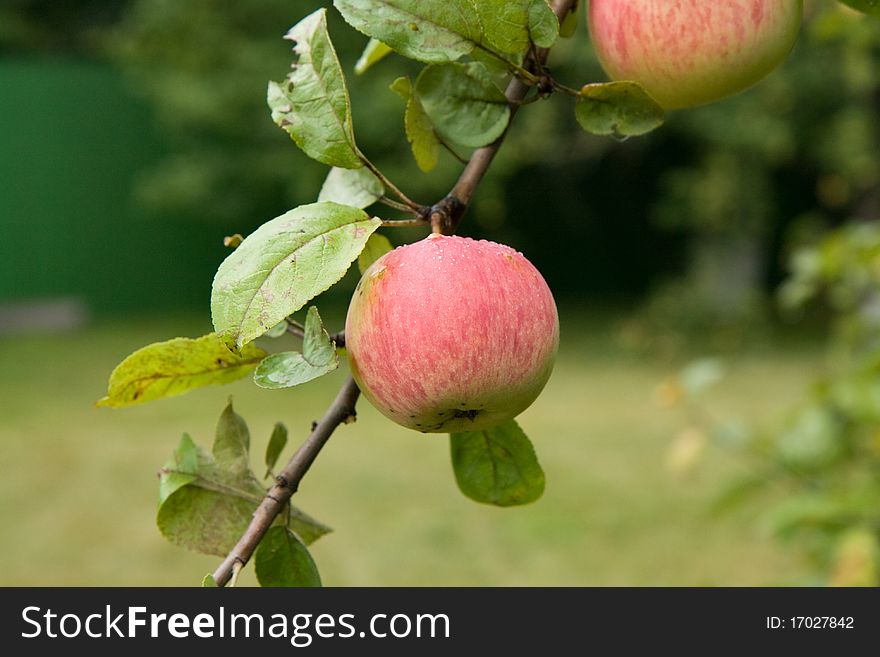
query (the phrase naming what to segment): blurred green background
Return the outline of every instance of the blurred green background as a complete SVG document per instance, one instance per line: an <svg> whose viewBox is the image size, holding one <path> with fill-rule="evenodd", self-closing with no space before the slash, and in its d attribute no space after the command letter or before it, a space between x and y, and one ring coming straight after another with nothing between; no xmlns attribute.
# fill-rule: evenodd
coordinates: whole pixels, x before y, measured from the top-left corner
<svg viewBox="0 0 880 657"><path fill-rule="evenodd" d="M675 114L654 134L622 143L582 134L564 97L524 109L459 232L505 242L523 251L545 275L561 307L562 343L557 369L545 393L521 418L548 475L547 494L533 506L507 510L474 505L456 491L444 436L418 436L390 424L362 402L357 424L336 434L297 494L302 506L337 530L311 548L327 585L656 585L877 584L880 519L880 151L880 24L828 0L808 0L802 38L787 62L753 90L711 106ZM3 478L0 482L0 537L6 562L0 584L195 584L217 561L167 545L155 529L156 473L185 430L206 446L228 394L251 426L255 454L261 453L275 420L286 422L296 443L329 401L342 373L289 392L260 391L249 381L123 411L96 410L110 371L126 354L152 341L208 333L210 284L228 234L247 234L264 221L316 197L327 168L308 160L270 120L264 101L267 80L283 78L292 59L286 29L322 2L183 0L8 0L0 5L0 387ZM351 69L366 41L331 12L330 30L349 78L359 144L388 175L420 202L436 201L449 189L461 166L448 156L431 176L417 172L403 137L401 103L387 84L419 67L393 55L360 78ZM603 79L581 20L577 35L554 49L553 73L571 85ZM320 303L328 326L340 327L354 274ZM422 236L416 230L389 236L400 243Z"/></svg>

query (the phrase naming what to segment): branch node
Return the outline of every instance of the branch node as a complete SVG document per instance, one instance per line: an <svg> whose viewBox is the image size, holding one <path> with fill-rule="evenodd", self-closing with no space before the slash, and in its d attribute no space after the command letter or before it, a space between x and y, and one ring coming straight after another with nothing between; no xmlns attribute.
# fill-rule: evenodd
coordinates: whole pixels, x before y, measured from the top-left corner
<svg viewBox="0 0 880 657"><path fill-rule="evenodd" d="M345 340L345 331L340 331L330 336L332 341L335 343L336 348L345 348L346 343Z"/></svg>
<svg viewBox="0 0 880 657"><path fill-rule="evenodd" d="M455 231L466 209L466 205L454 195L450 194L430 208L430 218L433 234L452 235Z"/></svg>
<svg viewBox="0 0 880 657"><path fill-rule="evenodd" d="M543 98L550 96L554 91L556 87L556 84L554 79L546 69L541 75L536 86L539 95Z"/></svg>

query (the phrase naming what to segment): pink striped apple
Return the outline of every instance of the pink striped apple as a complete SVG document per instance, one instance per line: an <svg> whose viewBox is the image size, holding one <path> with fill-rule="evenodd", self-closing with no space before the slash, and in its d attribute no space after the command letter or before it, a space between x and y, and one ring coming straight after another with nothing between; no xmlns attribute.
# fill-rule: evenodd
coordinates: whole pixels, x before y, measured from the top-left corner
<svg viewBox="0 0 880 657"><path fill-rule="evenodd" d="M433 235L419 242L400 247L378 259L364 274L352 298L346 321L346 346L352 373L364 394L379 411L400 425L424 432L450 432L483 430L512 418L530 406L544 387L551 373L559 339L558 315L552 295L540 272L520 253L507 246L455 236Z"/></svg>
<svg viewBox="0 0 880 657"><path fill-rule="evenodd" d="M588 20L592 41L601 63L612 79L637 81L663 106L670 109L695 106L711 102L746 89L772 71L787 55L795 43L800 28L803 0L590 0Z"/></svg>

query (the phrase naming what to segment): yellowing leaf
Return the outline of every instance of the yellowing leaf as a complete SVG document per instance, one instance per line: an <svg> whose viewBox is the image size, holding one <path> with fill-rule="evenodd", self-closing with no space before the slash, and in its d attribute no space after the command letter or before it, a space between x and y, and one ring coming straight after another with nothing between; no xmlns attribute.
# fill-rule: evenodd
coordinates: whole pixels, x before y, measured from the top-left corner
<svg viewBox="0 0 880 657"><path fill-rule="evenodd" d="M393 246L386 236L377 233L373 233L368 241L364 249L358 257L358 265L360 273L363 274L374 262L387 253L393 250Z"/></svg>
<svg viewBox="0 0 880 657"><path fill-rule="evenodd" d="M197 339L178 338L149 345L136 351L122 361L112 372L109 380L107 396L98 402L98 406L119 408L182 394L194 389L212 385L226 384L246 376L267 355L263 350L251 345L236 354L229 351L219 335L212 333Z"/></svg>
<svg viewBox="0 0 880 657"><path fill-rule="evenodd" d="M392 52L391 48L382 42L376 39L371 38L355 65L354 70L357 75L361 75Z"/></svg>
<svg viewBox="0 0 880 657"><path fill-rule="evenodd" d="M441 144L434 130L433 123L426 113L419 98L413 93L412 84L409 78L401 77L394 81L390 88L397 93L405 101L405 112L404 121L406 136L417 164L422 171L427 173L434 169L437 163Z"/></svg>

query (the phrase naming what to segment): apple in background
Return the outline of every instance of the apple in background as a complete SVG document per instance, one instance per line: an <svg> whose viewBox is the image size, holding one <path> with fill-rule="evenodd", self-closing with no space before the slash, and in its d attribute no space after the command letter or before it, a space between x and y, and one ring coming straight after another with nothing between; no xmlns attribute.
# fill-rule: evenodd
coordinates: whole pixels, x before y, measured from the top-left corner
<svg viewBox="0 0 880 657"><path fill-rule="evenodd" d="M590 0L588 17L591 38L600 61L611 79L638 81L664 108L671 109L695 106L711 102L746 89L764 77L784 60L796 41L802 17L803 0Z"/></svg>
<svg viewBox="0 0 880 657"><path fill-rule="evenodd" d="M485 429L517 416L536 399L550 376L559 340L558 314L552 295L540 272L520 253L507 246L455 236L431 235L422 241L397 248L378 259L364 274L353 295L346 321L346 347L353 376L364 394L379 411L402 426L425 432L458 432Z"/></svg>

